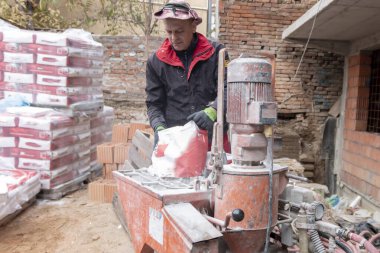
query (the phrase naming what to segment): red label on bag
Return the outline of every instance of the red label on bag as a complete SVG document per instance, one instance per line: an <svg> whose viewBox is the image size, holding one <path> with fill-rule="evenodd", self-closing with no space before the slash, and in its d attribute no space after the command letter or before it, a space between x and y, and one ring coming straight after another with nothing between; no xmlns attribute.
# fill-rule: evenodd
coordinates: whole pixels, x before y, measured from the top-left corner
<svg viewBox="0 0 380 253"><path fill-rule="evenodd" d="M155 156L158 157L163 157L166 149L168 145L169 144L158 144L155 150Z"/></svg>
<svg viewBox="0 0 380 253"><path fill-rule="evenodd" d="M191 177L200 176L205 166L206 159L208 147L208 140L207 131L203 130L198 130L197 135L191 140L185 153L180 157L176 160L175 177Z"/></svg>

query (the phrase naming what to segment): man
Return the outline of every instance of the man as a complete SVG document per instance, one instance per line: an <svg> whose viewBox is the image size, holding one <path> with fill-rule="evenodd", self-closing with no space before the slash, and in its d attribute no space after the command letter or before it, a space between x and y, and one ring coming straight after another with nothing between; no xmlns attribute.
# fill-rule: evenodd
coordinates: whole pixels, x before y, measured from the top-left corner
<svg viewBox="0 0 380 253"><path fill-rule="evenodd" d="M196 31L197 26L203 21L195 11L191 8L189 4L182 0L173 0L168 3L159 11L154 14L157 19L163 20L167 38L160 47L148 60L146 70L146 89L147 97L146 102L150 124L155 131L155 142L159 141L157 132L168 127L183 125L192 120L197 124L199 128L207 130L210 136L212 133L213 125L216 120L216 110L218 59L219 50L225 46L216 42L211 42L204 36Z"/></svg>

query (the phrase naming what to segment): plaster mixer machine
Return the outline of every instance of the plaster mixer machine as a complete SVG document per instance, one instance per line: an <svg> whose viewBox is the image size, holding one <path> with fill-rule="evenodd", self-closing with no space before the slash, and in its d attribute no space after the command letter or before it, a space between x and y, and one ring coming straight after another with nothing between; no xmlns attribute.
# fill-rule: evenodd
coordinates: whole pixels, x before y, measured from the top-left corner
<svg viewBox="0 0 380 253"><path fill-rule="evenodd" d="M232 163L224 164L223 142L224 50L219 53L218 108L218 119L214 126L211 154L206 169L209 173L208 177L186 178L161 178L153 176L143 169L128 171L113 171L117 181L118 191L129 233L136 252L141 253L218 253L229 252L238 253L261 252L310 252L326 252L317 231L321 230L333 237L350 237L349 232L329 223L321 221L324 212L323 205L314 201L311 192L288 184L289 177L299 180L305 179L287 174L287 168L273 163L272 155L273 143L273 127L277 119L277 106L273 99L273 75L272 64L261 58L239 58L230 62L227 69L227 121L230 125L230 132ZM300 232L296 235L291 227L297 217L299 221L296 225Z"/></svg>

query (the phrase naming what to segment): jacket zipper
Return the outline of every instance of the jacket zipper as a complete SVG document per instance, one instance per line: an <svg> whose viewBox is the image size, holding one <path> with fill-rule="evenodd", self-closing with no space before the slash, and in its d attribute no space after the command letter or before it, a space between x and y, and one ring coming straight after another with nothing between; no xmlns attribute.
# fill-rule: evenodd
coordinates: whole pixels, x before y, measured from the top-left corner
<svg viewBox="0 0 380 253"><path fill-rule="evenodd" d="M188 61L187 52L186 50L184 57L185 55L185 75L187 78L188 70L188 65L189 67Z"/></svg>
<svg viewBox="0 0 380 253"><path fill-rule="evenodd" d="M204 51L197 54L197 56L196 54L194 58L197 57L199 57L205 54L211 50L212 50L212 48L208 48L208 49Z"/></svg>

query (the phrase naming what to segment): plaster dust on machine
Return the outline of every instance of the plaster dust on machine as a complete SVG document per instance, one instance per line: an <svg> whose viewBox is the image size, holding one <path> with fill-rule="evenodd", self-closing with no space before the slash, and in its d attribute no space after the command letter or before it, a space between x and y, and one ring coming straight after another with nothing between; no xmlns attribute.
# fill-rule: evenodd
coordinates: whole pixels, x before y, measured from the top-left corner
<svg viewBox="0 0 380 253"><path fill-rule="evenodd" d="M273 142L273 127L277 120L277 105L273 100L274 64L262 58L239 58L230 62L227 68L227 105L223 105L224 89L224 65L225 53L224 49L219 52L217 120L214 126L211 151L206 170L208 177L184 178L162 178L149 174L147 169L120 171L114 171L113 174L117 181L119 195L129 235L137 253L216 253L281 252L317 252L326 252L326 246L321 239L317 231L322 231L331 238L342 238L342 244L349 239L359 239L351 233L335 225L321 221L324 211L323 205L315 201L311 191L288 183L289 179L306 180L289 174L287 167L273 164L272 152ZM230 126L230 134L232 163L223 165L223 125L224 106L226 106L226 119ZM370 252L378 252L375 248L363 241L363 246ZM339 247L334 247L332 242L328 252L341 252Z"/></svg>

